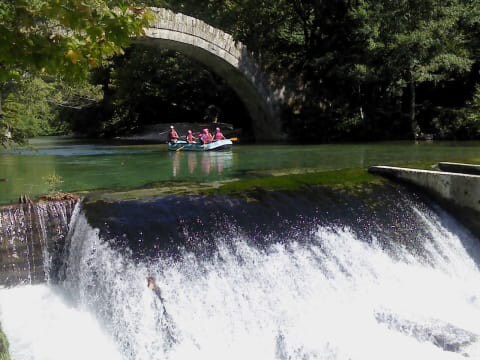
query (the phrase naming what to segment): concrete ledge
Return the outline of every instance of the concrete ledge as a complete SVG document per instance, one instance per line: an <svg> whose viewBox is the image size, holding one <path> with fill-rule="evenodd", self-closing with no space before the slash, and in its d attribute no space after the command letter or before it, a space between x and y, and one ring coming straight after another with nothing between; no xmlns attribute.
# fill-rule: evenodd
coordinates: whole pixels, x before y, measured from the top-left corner
<svg viewBox="0 0 480 360"><path fill-rule="evenodd" d="M434 171L405 168L382 166L373 166L368 169L370 173L376 174L402 182L414 185L439 198L457 206L470 209L480 213L480 176L476 175L462 174L450 172Z"/></svg>
<svg viewBox="0 0 480 360"><path fill-rule="evenodd" d="M459 163L444 162L440 162L438 165L439 169L446 172L458 173L465 174L476 175L480 175L480 165L467 164Z"/></svg>

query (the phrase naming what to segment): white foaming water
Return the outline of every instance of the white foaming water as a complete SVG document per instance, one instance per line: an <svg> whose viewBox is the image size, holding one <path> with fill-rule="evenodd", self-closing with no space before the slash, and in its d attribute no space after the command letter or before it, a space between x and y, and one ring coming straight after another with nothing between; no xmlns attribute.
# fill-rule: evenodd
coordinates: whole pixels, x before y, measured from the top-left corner
<svg viewBox="0 0 480 360"><path fill-rule="evenodd" d="M218 253L206 259L185 252L180 260L161 260L136 265L102 241L83 215L78 216L72 238L64 291L76 302L68 308L65 298L46 286L3 290L0 295L3 322L14 351L14 359L57 359L52 355L45 355L47 350L73 340L68 358L79 349L99 347L88 359L115 359L106 352L114 349L109 339L98 330L101 323L115 340L123 359L427 359L459 359L465 356L480 358L479 338L480 330L480 272L476 261L480 259L478 241L444 214L439 216L413 208L431 234L427 237L419 236L417 241L425 246L424 256L415 255L413 251L400 245L387 253L376 239L359 240L351 229L319 227L304 244L293 242L273 245L263 250L250 246L244 238L218 239ZM155 275L162 294L162 300L146 287L145 277ZM52 336L45 335L41 327L58 329ZM82 327L90 329L87 335L76 333ZM18 352L25 347L31 350L28 355ZM28 323L19 322L17 317L29 319Z"/></svg>
<svg viewBox="0 0 480 360"><path fill-rule="evenodd" d="M91 359L122 359L122 356L112 338L101 329L98 322L92 314L71 306L65 299L58 289L45 285L27 286L0 290L1 318L2 324L10 343L10 351L13 360L55 360L76 359L80 360Z"/></svg>

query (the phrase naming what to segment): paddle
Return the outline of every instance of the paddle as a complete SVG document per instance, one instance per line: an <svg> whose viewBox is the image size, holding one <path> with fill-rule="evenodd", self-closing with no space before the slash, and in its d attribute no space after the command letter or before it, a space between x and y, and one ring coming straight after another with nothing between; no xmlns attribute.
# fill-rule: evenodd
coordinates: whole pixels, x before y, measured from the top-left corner
<svg viewBox="0 0 480 360"><path fill-rule="evenodd" d="M181 150L186 146L184 145L182 146L177 149L176 148L176 152L180 151Z"/></svg>
<svg viewBox="0 0 480 360"><path fill-rule="evenodd" d="M236 141L238 141L238 137L234 137L229 139L227 139L233 142Z"/></svg>

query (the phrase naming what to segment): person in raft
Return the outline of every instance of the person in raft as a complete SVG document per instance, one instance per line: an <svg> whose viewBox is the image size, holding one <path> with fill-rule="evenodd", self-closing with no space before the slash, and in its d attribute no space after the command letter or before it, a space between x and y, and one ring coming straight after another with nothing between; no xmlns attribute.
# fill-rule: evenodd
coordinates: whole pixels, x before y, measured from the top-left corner
<svg viewBox="0 0 480 360"><path fill-rule="evenodd" d="M188 143L195 143L196 141L196 139L193 134L191 130L188 130L186 139Z"/></svg>
<svg viewBox="0 0 480 360"><path fill-rule="evenodd" d="M220 129L220 127L219 129L217 126L216 131L214 138L214 141L223 140L225 139L225 137L222 133Z"/></svg>
<svg viewBox="0 0 480 360"><path fill-rule="evenodd" d="M200 137L200 141L203 145L206 144L211 143L213 139L207 128L204 128Z"/></svg>
<svg viewBox="0 0 480 360"><path fill-rule="evenodd" d="M206 129L207 131L207 133L209 137L211 143L212 142L214 141L214 135L211 133L210 132L208 128Z"/></svg>
<svg viewBox="0 0 480 360"><path fill-rule="evenodd" d="M169 132L167 136L167 142L171 143L175 143L177 142L179 138L178 134L174 128L174 126L170 126L170 128Z"/></svg>

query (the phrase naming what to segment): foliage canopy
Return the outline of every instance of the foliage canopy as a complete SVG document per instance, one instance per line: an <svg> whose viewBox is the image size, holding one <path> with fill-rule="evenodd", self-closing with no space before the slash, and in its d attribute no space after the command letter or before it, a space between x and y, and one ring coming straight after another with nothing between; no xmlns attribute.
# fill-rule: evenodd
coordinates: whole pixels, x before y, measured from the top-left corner
<svg viewBox="0 0 480 360"><path fill-rule="evenodd" d="M149 17L147 13L121 1L112 2L101 0L5 0L0 3L0 83L9 80L26 72L35 72L79 76L86 73L88 69L96 67L112 56L123 52L123 48L129 45L131 37L142 34L143 28Z"/></svg>
<svg viewBox="0 0 480 360"><path fill-rule="evenodd" d="M24 79L33 75L52 75L77 80L86 78L90 70L101 65L114 55L123 54L123 48L128 46L132 37L142 34L144 25L150 20L148 12L122 1L86 0L5 0L0 3L0 143L4 143L11 135L17 141L36 132L34 128L43 126L35 119L47 110L39 104L39 109L31 109L30 114L21 111L22 105L18 102L14 105L9 97L9 89L24 89L28 81ZM30 82L32 90L39 85L38 80ZM3 110L2 102L7 101L7 108ZM50 121L48 115L44 115L42 120ZM3 111L7 111L7 116L3 116ZM33 98L38 100L39 94ZM43 92L44 97L49 95Z"/></svg>
<svg viewBox="0 0 480 360"><path fill-rule="evenodd" d="M124 52L130 37L139 35L150 16L140 6L166 7L201 19L232 34L235 39L245 43L261 65L280 83L287 83L293 90L284 114L285 129L291 136L308 137L314 141L361 140L404 138L430 133L442 138L478 138L480 134L478 98L480 78L480 2L476 0L337 0L142 0L139 8L124 1L90 0L6 0L0 4L0 78L3 82L1 99L5 100L5 89L18 89L22 86L6 86L7 79L37 87L39 82L17 80L26 74L60 74L64 77L81 79L93 69L93 83L102 87L103 99L97 102L96 116L82 115L97 122L97 134L112 135L122 131L134 131L151 120L157 110L185 117L198 115L202 107L224 93L223 109L238 107L217 81L211 82L205 70L182 58L161 52L152 57L138 48ZM205 91L208 81L217 87L217 93ZM87 90L94 93L99 89L94 86ZM15 121L13 116L7 126L12 127ZM162 105L158 108L152 107L156 102Z"/></svg>

